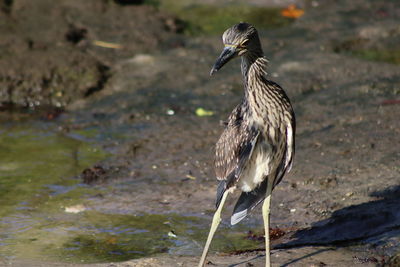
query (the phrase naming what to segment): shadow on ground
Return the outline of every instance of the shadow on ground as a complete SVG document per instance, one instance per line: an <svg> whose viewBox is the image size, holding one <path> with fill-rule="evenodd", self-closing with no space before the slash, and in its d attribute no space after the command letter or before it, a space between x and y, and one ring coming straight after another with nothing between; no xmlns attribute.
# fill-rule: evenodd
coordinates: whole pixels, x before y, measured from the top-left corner
<svg viewBox="0 0 400 267"><path fill-rule="evenodd" d="M393 239L399 238L400 226L400 185L392 187L389 187L384 190L374 192L369 196L377 198L375 200L357 205L354 205L335 211L330 218L317 222L310 228L298 231L293 236L294 240L275 246L276 249L309 246L335 246L339 247L357 244L364 242L379 244L385 243L389 248ZM286 263L284 266L291 264L313 255L309 254ZM314 253L320 253L320 249ZM326 248L328 250L333 248Z"/></svg>

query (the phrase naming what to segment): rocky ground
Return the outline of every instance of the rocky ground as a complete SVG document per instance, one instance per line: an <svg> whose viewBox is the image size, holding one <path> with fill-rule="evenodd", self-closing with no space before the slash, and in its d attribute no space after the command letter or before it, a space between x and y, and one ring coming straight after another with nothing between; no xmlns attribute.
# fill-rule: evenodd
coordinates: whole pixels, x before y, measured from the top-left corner
<svg viewBox="0 0 400 267"><path fill-rule="evenodd" d="M53 27L44 28L37 22L29 24L18 23L31 9L47 7L46 1L39 7L29 1L13 1L12 10L4 8L2 16L9 20L1 26L10 34L0 41L5 53L0 57L1 97L5 109L10 105L27 106L48 104L66 110L58 119L62 131L79 128L95 127L106 136L100 144L114 155L100 164L107 171L89 181L94 187L113 186L114 190L93 199L93 206L97 211L135 214L143 212L193 214L211 220L216 186L213 169L213 146L222 130L220 123L240 100L242 91L239 61L233 62L211 78L208 73L222 46L219 36L205 35L190 37L178 34L181 26L175 17L149 6L120 6L109 1L98 1L93 5L100 16L82 16L87 5L76 1L63 1L54 16L58 18ZM281 266L399 266L400 234L399 140L400 46L400 5L395 1L374 1L360 0L349 2L339 0L304 2L305 14L289 26L260 31L265 54L270 61L269 77L280 84L291 98L297 118L295 166L273 193L271 221L273 227L283 229L286 234L273 242L272 263ZM105 263L92 266L195 266L201 251L201 244L193 257L166 254L119 263ZM262 242L259 250L232 254L211 252L208 266L263 266ZM95 40L112 40L124 49L107 48L94 45ZM256 209L244 223L261 222L260 210ZM213 116L199 117L195 112L197 108L213 111ZM234 201L232 196L223 217L228 218ZM29 262L30 266L48 266L43 263ZM27 263L15 260L9 263L22 266ZM112 24L107 17L118 17ZM45 36L60 36L56 41ZM19 97L28 87L30 93Z"/></svg>

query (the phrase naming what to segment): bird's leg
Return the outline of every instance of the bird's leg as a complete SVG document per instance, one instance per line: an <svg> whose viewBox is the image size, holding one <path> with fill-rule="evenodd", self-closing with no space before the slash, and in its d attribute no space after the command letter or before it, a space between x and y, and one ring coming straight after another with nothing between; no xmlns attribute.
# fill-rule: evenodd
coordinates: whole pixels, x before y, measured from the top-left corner
<svg viewBox="0 0 400 267"><path fill-rule="evenodd" d="M208 252L209 247L216 230L221 220L221 212L225 202L227 196L229 192L227 189L224 193L221 201L218 208L215 213L213 217L212 224L210 230L205 247L204 248L201 259L198 266L201 267L203 267L205 262L206 257Z"/></svg>
<svg viewBox="0 0 400 267"><path fill-rule="evenodd" d="M266 267L270 267L270 247L269 228L269 219L270 207L270 203L272 190L272 185L269 184L267 190L266 197L263 204L262 209L262 213L264 222L265 234L265 246L266 256L265 254L266 262Z"/></svg>

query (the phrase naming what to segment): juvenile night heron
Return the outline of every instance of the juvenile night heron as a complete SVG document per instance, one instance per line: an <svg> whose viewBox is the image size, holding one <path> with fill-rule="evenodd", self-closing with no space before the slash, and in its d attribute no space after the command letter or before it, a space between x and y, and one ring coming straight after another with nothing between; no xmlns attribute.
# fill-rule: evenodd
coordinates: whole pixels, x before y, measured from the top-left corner
<svg viewBox="0 0 400 267"><path fill-rule="evenodd" d="M269 223L269 210L272 191L290 169L293 161L295 140L295 116L289 100L283 89L277 84L266 79L267 60L264 56L257 31L253 26L247 23L240 23L226 30L222 37L225 47L211 70L211 75L217 71L230 60L238 55L242 58L241 68L244 84L244 99L233 111L229 117L224 130L216 145L216 154L215 165L217 178L220 182L217 190L216 203L217 210L214 215L210 232L198 267L203 267L210 243L221 220L221 212L228 193L238 189L242 192L235 206L231 220L232 225L237 224L253 209L263 201L262 212L264 222L265 234L266 266L270 266Z"/></svg>

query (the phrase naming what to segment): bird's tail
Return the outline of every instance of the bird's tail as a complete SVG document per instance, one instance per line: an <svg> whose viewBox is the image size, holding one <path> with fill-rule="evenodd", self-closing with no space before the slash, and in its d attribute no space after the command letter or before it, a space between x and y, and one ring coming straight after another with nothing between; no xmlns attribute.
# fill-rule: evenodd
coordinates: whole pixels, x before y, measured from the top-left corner
<svg viewBox="0 0 400 267"><path fill-rule="evenodd" d="M268 179L265 179L259 186L252 191L248 192L242 192L242 193L237 202L234 208L233 213L231 217L231 225L235 225L236 224L246 217L248 213L264 200L266 196L266 194L268 183Z"/></svg>

